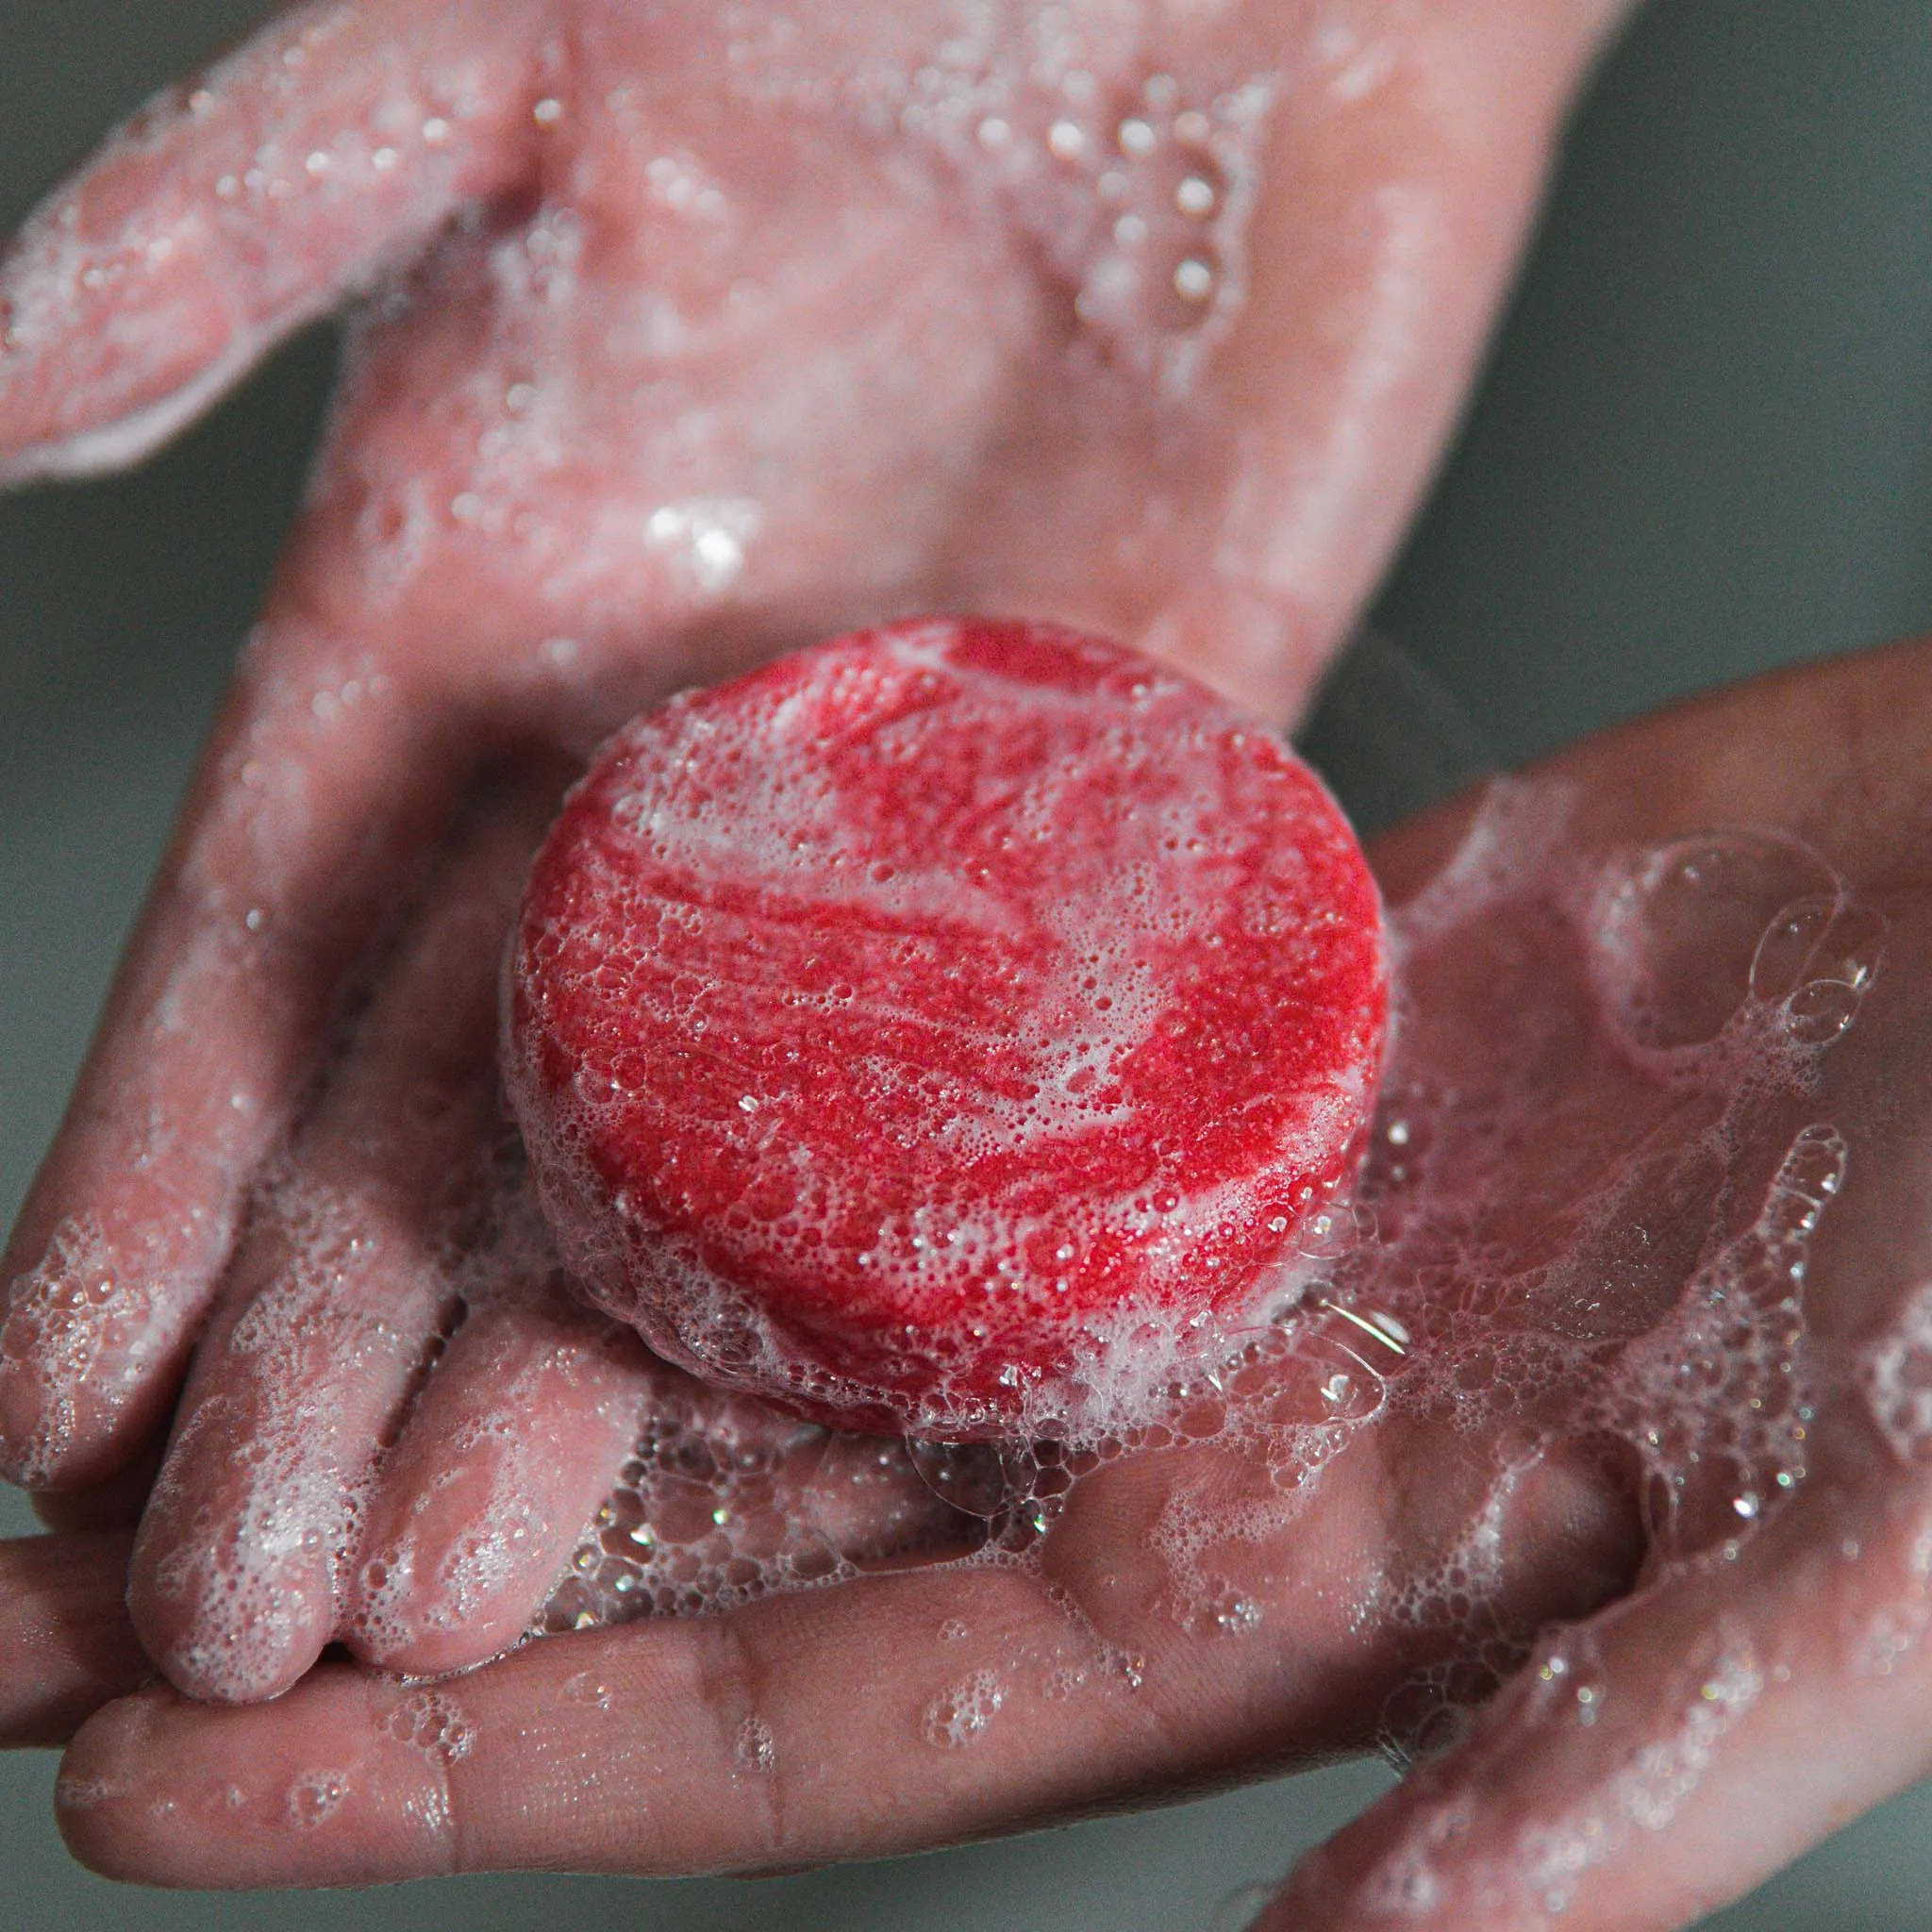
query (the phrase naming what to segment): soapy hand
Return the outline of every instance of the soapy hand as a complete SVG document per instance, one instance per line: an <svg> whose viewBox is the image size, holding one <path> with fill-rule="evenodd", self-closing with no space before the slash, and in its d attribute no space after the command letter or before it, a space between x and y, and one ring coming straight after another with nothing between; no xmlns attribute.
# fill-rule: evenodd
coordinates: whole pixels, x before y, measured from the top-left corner
<svg viewBox="0 0 1932 1932"><path fill-rule="evenodd" d="M120 1472L119 1508L182 1404L135 1560L136 1619L161 1668L197 1695L261 1697L296 1680L332 1636L414 1669L473 1660L515 1637L656 1400L650 1365L581 1316L501 1282L546 1266L477 1175L497 1160L486 1015L513 883L567 771L641 702L854 623L922 607L1035 612L1142 643L1270 714L1296 708L1387 557L1447 429L1540 182L1559 114L1613 8L1515 0L1416 8L693 7L392 0L305 8L140 117L31 220L0 270L0 467L17 480L133 460L301 321L362 295L344 381L307 503L59 1134L0 1264L0 1456L65 1522ZM515 1424L478 1420L464 1391L517 1391Z"/></svg>
<svg viewBox="0 0 1932 1932"><path fill-rule="evenodd" d="M1579 788L1573 834L1645 841L1696 825L1757 825L1797 835L1803 845L1707 832L1660 848L1667 863L1637 866L1628 900L1601 909L1615 957L1649 953L1653 997L1604 1016L1667 1079L1702 1038L1737 1052L1770 1002L1789 1041L1824 1050L1790 1099L1795 1130L1748 1238L1701 1252L1683 1307L1694 1316L1652 1355L1634 1437L1649 1549L1637 1591L1575 1628L1552 1631L1454 1751L1420 1772L1308 1860L1256 1924L1268 1929L1405 1922L1441 1927L1569 1926L1626 1932L1680 1925L1735 1898L1852 1817L1924 1776L1932 1724L1926 1635L1932 1624L1932 1215L1927 1212L1924 1012L1932 958L1923 770L1932 653L1921 644L1762 682L1579 746L1557 764ZM1635 1193L1603 1286L1627 1293L1674 1226L1670 1196ZM1838 886L1761 915L1816 857L1829 859ZM1717 1426L1687 1430L1660 1393L1690 1391ZM1415 855L1413 832L1384 842L1379 863L1399 878Z"/></svg>
<svg viewBox="0 0 1932 1932"><path fill-rule="evenodd" d="M996 1548L689 1618L581 1629L432 1687L325 1663L277 1702L225 1711L158 1687L111 1704L82 1729L62 1770L62 1825L90 1863L152 1883L341 1883L461 1869L744 1870L887 1853L1078 1812L1370 1742L1424 1760L1412 1777L1300 1871L1260 1924L1671 1928L1733 1896L1923 1769L1932 1609L1932 1517L1922 1463L1932 1436L1923 1006L1932 949L1921 747L1932 726L1932 652L1923 645L1772 680L1584 743L1526 781L1397 829L1371 852L1389 896L1407 1001L1352 1230L1338 1230L1311 1307L1180 1399L1158 1432L1065 1467L925 1460L916 1473ZM44 1707L80 1708L118 1679L89 1618L119 1544L78 1545L63 1572L10 1551L9 1616L68 1641L36 1680ZM563 1626L619 1615L625 1568L660 1589L675 1557L591 1563L558 1604ZM661 1463L602 1531L602 1553L671 1518ZM745 1492L721 1459L708 1481L724 1510ZM702 1553L690 1523L665 1541Z"/></svg>

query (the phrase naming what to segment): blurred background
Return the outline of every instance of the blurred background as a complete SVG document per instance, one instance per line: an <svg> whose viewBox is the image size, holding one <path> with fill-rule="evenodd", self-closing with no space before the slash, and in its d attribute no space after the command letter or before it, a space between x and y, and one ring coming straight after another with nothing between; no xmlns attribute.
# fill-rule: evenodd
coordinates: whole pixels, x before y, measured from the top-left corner
<svg viewBox="0 0 1932 1932"><path fill-rule="evenodd" d="M1512 764L1614 720L1756 672L1932 627L1932 23L1922 0L1652 0L1579 112L1542 228L1458 445L1371 620L1381 645L1345 671L1307 737L1359 814L1376 820L1406 802L1363 729L1394 685L1446 779L1481 753ZM0 1215L11 1215L55 1123L113 962L296 493L333 365L333 338L318 331L293 344L244 391L136 477L0 501ZM1378 1766L1341 1766L1181 1808L927 1857L757 1884L511 1878L440 1882L380 1894L208 1897L109 1889L69 1863L51 1824L52 1755L0 1757L0 1863L16 1920L45 1927L520 1929L649 1924L664 1932L728 1932L772 1924L814 1932L1189 1932L1242 1883L1272 1875L1387 1786ZM0 228L10 226L108 125L259 16L260 0L0 0ZM1716 1932L1919 1932L1932 1921L1932 1787L1869 1816L1709 1926ZM0 1490L0 1535L32 1527L20 1498Z"/></svg>

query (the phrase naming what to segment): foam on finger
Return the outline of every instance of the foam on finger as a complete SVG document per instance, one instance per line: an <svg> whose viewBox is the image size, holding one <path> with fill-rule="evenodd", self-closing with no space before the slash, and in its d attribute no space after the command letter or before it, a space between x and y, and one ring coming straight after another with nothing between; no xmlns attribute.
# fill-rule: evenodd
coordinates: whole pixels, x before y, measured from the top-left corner
<svg viewBox="0 0 1932 1932"><path fill-rule="evenodd" d="M379 265L424 243L460 198L499 185L515 160L507 132L525 56L488 32L490 8L373 7L321 0L292 10L193 81L151 100L30 218L0 264L0 483L94 474L134 463L210 406L285 334L332 307Z"/></svg>
<svg viewBox="0 0 1932 1932"><path fill-rule="evenodd" d="M231 1700L275 1694L305 1671L336 1630L359 1521L383 1450L463 1305L459 1269L498 1121L490 1057L495 957L531 832L513 808L489 818L448 865L293 1143L257 1189L251 1222L215 1318L199 1338L195 1365L138 1543L131 1599L143 1635L163 1669L191 1694Z"/></svg>

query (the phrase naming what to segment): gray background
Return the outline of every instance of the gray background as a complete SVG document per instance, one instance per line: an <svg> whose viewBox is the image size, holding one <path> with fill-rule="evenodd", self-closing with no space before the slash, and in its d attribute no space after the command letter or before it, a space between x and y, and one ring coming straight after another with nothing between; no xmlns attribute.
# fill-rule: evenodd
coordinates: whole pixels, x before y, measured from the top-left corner
<svg viewBox="0 0 1932 1932"><path fill-rule="evenodd" d="M1375 624L1430 671L1497 755L1511 761L1664 700L1743 675L1928 626L1932 595L1932 8L1854 0L1659 0L1607 67L1577 124L1545 225L1460 444L1375 613ZM313 336L138 477L0 502L0 1214L12 1211L44 1142L228 659L258 593L328 380L332 342ZM508 1878L438 1883L398 1894L224 1898L115 1892L68 1864L48 1819L52 1757L0 1758L0 1857L11 1916L44 1926L221 1927L632 1925L877 1932L1199 1928L1230 1887L1274 1872L1385 1785L1374 1767L1343 1767L1186 1808L931 1857L758 1885ZM102 128L259 12L256 0L0 0L0 225L15 220ZM1898 1799L1716 1921L1723 1928L1919 1928L1932 1922L1932 1793ZM1346 755L1346 724L1335 711L1314 736ZM28 1526L11 1496L0 1503L0 1532Z"/></svg>

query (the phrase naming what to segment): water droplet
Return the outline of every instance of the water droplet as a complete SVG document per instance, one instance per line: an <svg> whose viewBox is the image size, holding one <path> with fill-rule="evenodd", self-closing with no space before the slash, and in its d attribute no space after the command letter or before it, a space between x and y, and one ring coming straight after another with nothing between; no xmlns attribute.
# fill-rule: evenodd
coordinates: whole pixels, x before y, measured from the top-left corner
<svg viewBox="0 0 1932 1932"><path fill-rule="evenodd" d="M978 1742L1004 1702L1004 1689L994 1672L984 1669L973 1673L940 1693L928 1705L921 1726L926 1741L941 1749L960 1749Z"/></svg>
<svg viewBox="0 0 1932 1932"><path fill-rule="evenodd" d="M1175 190L1175 205L1180 212L1193 218L1201 218L1212 213L1218 198L1212 184L1203 176L1188 175L1180 181Z"/></svg>
<svg viewBox="0 0 1932 1932"><path fill-rule="evenodd" d="M1786 1029L1792 1039L1806 1044L1827 1045L1845 1032L1855 1020L1860 1000L1857 989L1841 982L1825 980L1810 982L1792 994L1786 1008Z"/></svg>
<svg viewBox="0 0 1932 1932"><path fill-rule="evenodd" d="M1088 138L1084 129L1075 122L1062 119L1053 123L1048 133L1047 143L1052 153L1059 159L1070 161L1077 160L1085 155L1088 145Z"/></svg>
<svg viewBox="0 0 1932 1932"><path fill-rule="evenodd" d="M1676 1048L1708 1041L1722 1032L1747 997L1759 997L1791 946L1807 943L1820 901L1835 904L1830 870L1813 853L1791 840L1740 833L1676 841L1638 857L1621 873L1607 874L1593 934L1602 986L1611 1013L1632 1043L1643 1048Z"/></svg>
<svg viewBox="0 0 1932 1932"><path fill-rule="evenodd" d="M287 1813L291 1824L300 1828L312 1828L325 1823L339 1807L350 1790L349 1781L343 1774L336 1772L312 1772L298 1776L291 1785L287 1798Z"/></svg>
<svg viewBox="0 0 1932 1932"><path fill-rule="evenodd" d="M1186 258L1178 264L1174 275L1174 290L1183 299L1193 302L1206 301L1213 292L1214 274L1210 264L1197 258Z"/></svg>
<svg viewBox="0 0 1932 1932"><path fill-rule="evenodd" d="M747 1716L738 1724L734 1737L734 1757L741 1767L767 1775L774 1770L776 1761L775 1739L770 1725L757 1716Z"/></svg>
<svg viewBox="0 0 1932 1932"><path fill-rule="evenodd" d="M591 1672L580 1672L568 1678L563 1687L565 1695L575 1702L598 1710L608 1711L612 1707L612 1697L608 1686Z"/></svg>

